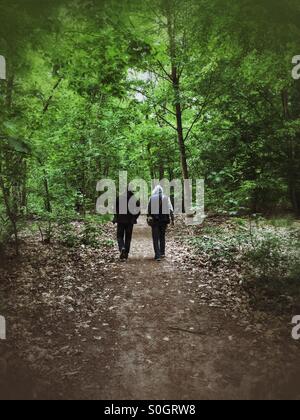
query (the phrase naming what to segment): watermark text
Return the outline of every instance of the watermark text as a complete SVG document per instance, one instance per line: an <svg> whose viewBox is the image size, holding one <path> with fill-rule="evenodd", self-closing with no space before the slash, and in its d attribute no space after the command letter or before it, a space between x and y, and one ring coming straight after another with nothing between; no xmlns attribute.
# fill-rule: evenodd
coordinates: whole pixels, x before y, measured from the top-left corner
<svg viewBox="0 0 300 420"><path fill-rule="evenodd" d="M292 330L292 338L295 340L300 340L300 316L295 316L292 321L292 325L295 327Z"/></svg>
<svg viewBox="0 0 300 420"><path fill-rule="evenodd" d="M4 56L0 55L0 80L6 80L6 60Z"/></svg>
<svg viewBox="0 0 300 420"><path fill-rule="evenodd" d="M300 78L300 55L296 55L298 56L294 56L292 60L292 64L294 64L294 68L292 70L292 76L294 80L299 80Z"/></svg>
<svg viewBox="0 0 300 420"><path fill-rule="evenodd" d="M205 189L204 180L183 180L177 179L170 181L166 179L151 181L152 187L149 191L149 183L142 179L138 179L128 182L128 172L122 171L119 175L118 183L111 179L102 179L97 184L97 192L100 193L97 201L96 210L98 214L105 215L115 215L117 201L118 199L118 210L119 214L124 215L128 214L135 215L142 214L147 215L149 212L149 202L151 206L151 214L170 214L170 210L176 215L186 215L186 225L198 225L202 224L205 218ZM156 193L151 193L152 189L163 197L162 201L156 200L150 200L148 199ZM128 202L128 191L134 192Z"/></svg>
<svg viewBox="0 0 300 420"><path fill-rule="evenodd" d="M5 317L1 316L0 317L0 340L6 340L6 321Z"/></svg>

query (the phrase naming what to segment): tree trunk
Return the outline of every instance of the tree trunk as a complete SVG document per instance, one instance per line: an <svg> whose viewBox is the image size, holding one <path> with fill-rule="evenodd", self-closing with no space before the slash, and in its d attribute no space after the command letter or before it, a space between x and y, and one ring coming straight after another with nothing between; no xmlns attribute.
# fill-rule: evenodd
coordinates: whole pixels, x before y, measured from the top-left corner
<svg viewBox="0 0 300 420"><path fill-rule="evenodd" d="M49 186L47 175L47 173L45 169L43 171L43 183L44 187L45 195L44 199L45 207L46 212L51 213L52 213L51 199L50 197Z"/></svg>
<svg viewBox="0 0 300 420"><path fill-rule="evenodd" d="M6 108L7 110L11 110L13 97L14 81L14 75L12 75L7 79L6 92Z"/></svg>
<svg viewBox="0 0 300 420"><path fill-rule="evenodd" d="M176 61L176 46L175 23L174 14L172 10L170 2L166 4L168 28L169 45L171 64L171 74L174 97L175 108L177 129L177 135L180 154L181 162L182 173L183 179L189 179L189 171L187 161L186 150L184 138L183 126L182 113L181 98L180 77L180 73Z"/></svg>
<svg viewBox="0 0 300 420"><path fill-rule="evenodd" d="M0 177L0 187L2 191L5 206L6 210L6 213L9 219L12 226L14 236L15 240L15 245L16 255L19 256L19 242L18 231L17 220L17 216L12 209L10 203L9 195L5 186L4 181L2 177Z"/></svg>
<svg viewBox="0 0 300 420"><path fill-rule="evenodd" d="M164 178L165 170L164 163L161 157L160 158L159 172L159 176L160 180L163 180Z"/></svg>
<svg viewBox="0 0 300 420"><path fill-rule="evenodd" d="M27 164L25 160L24 165L24 178L22 184L20 188L20 196L21 208L21 212L22 216L25 216L27 213Z"/></svg>
<svg viewBox="0 0 300 420"><path fill-rule="evenodd" d="M295 139L290 137L288 145L288 164L287 175L288 183L290 198L293 208L294 212L298 215L300 214L300 209L298 193L297 188L297 173L298 173L296 161ZM288 122L291 118L289 106L289 95L286 89L282 91L282 100L284 117Z"/></svg>
<svg viewBox="0 0 300 420"><path fill-rule="evenodd" d="M15 245L16 255L19 256L19 247L18 226L18 207L15 195L16 192L14 190L13 204L11 204L10 199L10 194L11 196L10 190L5 185L4 179L0 176L0 187L2 191L6 213L10 221L12 227L13 233L15 240ZM8 112L11 112L13 99L14 81L14 75L12 74L7 78L6 93L6 108Z"/></svg>
<svg viewBox="0 0 300 420"><path fill-rule="evenodd" d="M150 140L147 145L148 158L147 161L148 162L150 175L152 180L155 179L155 171L153 163L152 155L151 151L151 147Z"/></svg>

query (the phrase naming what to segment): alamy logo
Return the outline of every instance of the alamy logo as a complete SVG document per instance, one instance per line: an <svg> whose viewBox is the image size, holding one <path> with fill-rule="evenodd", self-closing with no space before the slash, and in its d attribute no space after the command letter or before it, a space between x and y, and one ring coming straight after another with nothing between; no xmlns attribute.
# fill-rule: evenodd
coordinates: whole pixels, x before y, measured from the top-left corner
<svg viewBox="0 0 300 420"><path fill-rule="evenodd" d="M292 325L294 325L294 327L292 331L292 338L295 340L300 340L300 316L295 316L292 321Z"/></svg>
<svg viewBox="0 0 300 420"><path fill-rule="evenodd" d="M5 57L4 57L0 55L0 80L6 80L6 62Z"/></svg>
<svg viewBox="0 0 300 420"><path fill-rule="evenodd" d="M4 317L2 316L0 316L0 340L6 340L6 321Z"/></svg>
<svg viewBox="0 0 300 420"><path fill-rule="evenodd" d="M294 80L299 80L300 78L300 56L298 55L296 56L294 56L292 60L292 64L296 65L295 66L292 71L292 76Z"/></svg>
<svg viewBox="0 0 300 420"><path fill-rule="evenodd" d="M151 180L152 187L160 187L162 196L173 198L173 204L169 201L164 201L163 209L155 208L155 203L159 208L159 201L151 202L151 209L155 215L161 211L164 214L170 214L170 208L175 215L186 215L186 224L191 225L198 225L202 224L205 218L205 191L204 180L199 179L194 181L189 179L183 182L179 179L170 181L166 179L162 180ZM120 204L120 214L127 214L128 212L133 215L142 214L147 215L149 207L149 185L147 181L142 179L136 179L129 183L128 180L128 173L125 171L119 173L119 182L117 183L111 179L103 179L98 182L97 186L97 190L100 194L97 203L96 209L98 214L105 215L113 215L115 212L117 196L121 197ZM130 199L129 203L125 197L125 193L128 189L136 194Z"/></svg>

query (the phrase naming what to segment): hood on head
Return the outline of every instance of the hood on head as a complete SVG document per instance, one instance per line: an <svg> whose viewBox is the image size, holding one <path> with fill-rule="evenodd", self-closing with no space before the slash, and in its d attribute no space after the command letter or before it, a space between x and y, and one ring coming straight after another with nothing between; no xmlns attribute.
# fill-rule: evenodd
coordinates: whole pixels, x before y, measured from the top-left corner
<svg viewBox="0 0 300 420"><path fill-rule="evenodd" d="M163 195L163 188L159 185L155 187L152 193L152 195Z"/></svg>

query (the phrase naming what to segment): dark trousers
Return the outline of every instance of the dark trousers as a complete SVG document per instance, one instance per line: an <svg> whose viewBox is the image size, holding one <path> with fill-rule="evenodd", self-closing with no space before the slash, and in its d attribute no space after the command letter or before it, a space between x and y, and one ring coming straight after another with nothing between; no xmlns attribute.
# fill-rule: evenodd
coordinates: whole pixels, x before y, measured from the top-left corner
<svg viewBox="0 0 300 420"><path fill-rule="evenodd" d="M125 249L126 253L129 254L131 245L133 230L134 225L132 224L125 224L119 223L117 229L117 236L118 244L120 252Z"/></svg>
<svg viewBox="0 0 300 420"><path fill-rule="evenodd" d="M166 242L166 238L167 224L165 223L157 223L152 226L152 230L153 242L155 254L155 258L160 258L165 255Z"/></svg>

